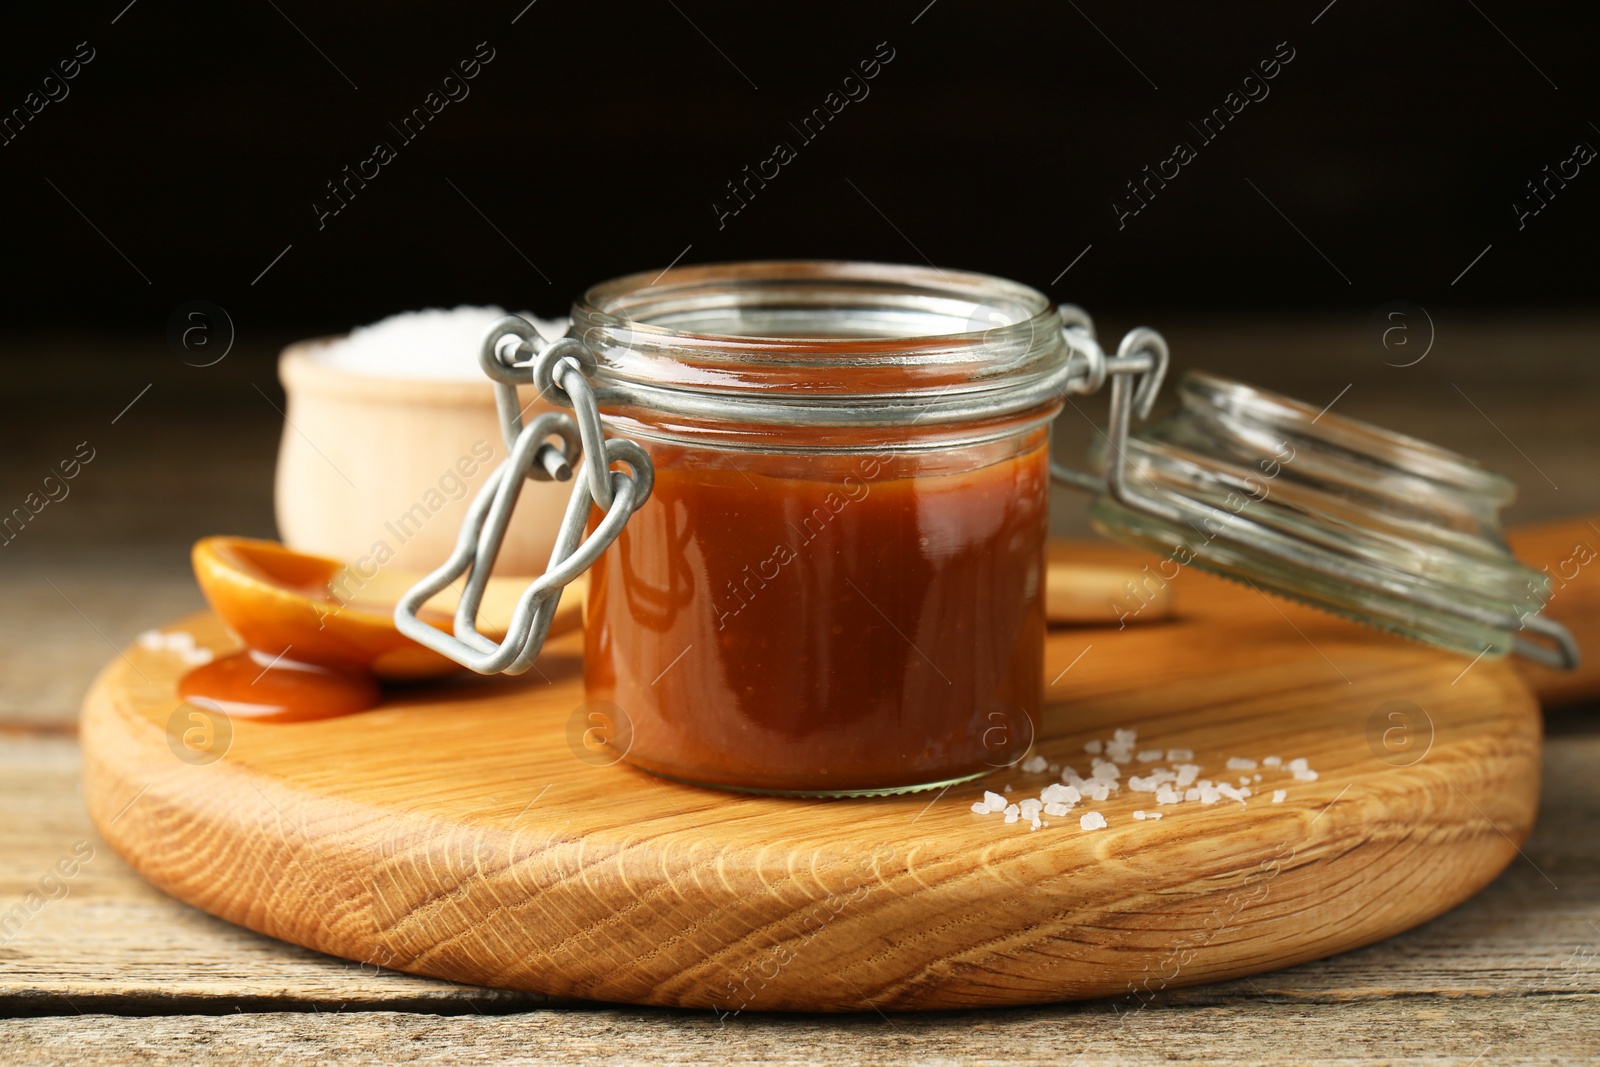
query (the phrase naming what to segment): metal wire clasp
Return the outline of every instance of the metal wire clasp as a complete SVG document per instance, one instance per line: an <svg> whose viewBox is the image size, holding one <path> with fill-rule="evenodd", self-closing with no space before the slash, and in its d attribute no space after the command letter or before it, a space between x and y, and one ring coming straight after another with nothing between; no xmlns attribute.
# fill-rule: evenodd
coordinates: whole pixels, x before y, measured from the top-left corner
<svg viewBox="0 0 1600 1067"><path fill-rule="evenodd" d="M597 365L593 353L575 338L546 341L529 322L510 315L491 327L480 352L480 364L495 385L497 408L509 456L492 473L471 503L450 559L408 591L394 609L395 624L402 634L477 672L519 674L529 670L541 649L565 587L596 561L620 533L629 518L650 497L654 467L643 448L629 439L604 437L598 406L587 377ZM486 585L525 479L567 481L582 461L545 573L529 585L514 609L504 641L497 643L477 631L476 621ZM423 604L465 574L468 578L456 611L453 636L417 618ZM574 413L545 412L524 425L516 387L527 384L536 386L540 394ZM593 504L605 513L593 532L583 538Z"/></svg>
<svg viewBox="0 0 1600 1067"><path fill-rule="evenodd" d="M1159 393L1169 364L1169 347L1160 333L1144 326L1129 331L1120 342L1115 357L1108 357L1096 339L1092 320L1084 310L1074 305L1062 305L1059 310L1064 336L1070 350L1068 392L1088 395L1099 391L1109 376L1112 381L1109 436L1111 447L1104 474L1099 475L1071 468L1051 460L1050 468L1053 479L1095 493L1108 491L1120 501L1126 494L1124 445L1128 436L1132 414L1142 420L1147 418Z"/></svg>

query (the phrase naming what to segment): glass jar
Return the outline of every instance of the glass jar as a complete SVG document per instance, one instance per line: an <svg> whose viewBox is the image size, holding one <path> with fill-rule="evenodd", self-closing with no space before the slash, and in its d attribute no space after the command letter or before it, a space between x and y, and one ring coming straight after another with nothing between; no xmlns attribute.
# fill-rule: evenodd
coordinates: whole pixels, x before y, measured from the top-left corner
<svg viewBox="0 0 1600 1067"><path fill-rule="evenodd" d="M1161 335L1140 327L1104 353L1086 315L1025 286L985 275L917 267L807 261L705 265L621 278L590 289L575 305L569 336L550 341L515 316L500 321L485 340L480 362L495 385L509 456L473 502L451 558L403 597L394 615L404 634L484 674L530 670L565 586L592 567L585 616L586 706L604 705L616 755L656 774L729 789L799 795L857 795L942 787L1018 762L1031 747L1042 697L1044 551L1051 477L1097 494L1093 518L1111 536L1401 634L1475 656L1520 653L1557 667L1577 663L1571 635L1541 615L1549 582L1510 556L1496 522L1511 483L1441 449L1224 379L1191 373L1180 386L1181 411L1134 434L1159 392L1169 356ZM491 568L525 480L573 478L574 488L547 571L527 588L500 644L478 634L474 623ZM1110 418L1097 473L1051 463L1047 429L1067 396L1110 385ZM465 577L451 635L416 618L427 598ZM529 385L574 414L544 413L525 425L516 388Z"/></svg>
<svg viewBox="0 0 1600 1067"><path fill-rule="evenodd" d="M1048 518L1048 424L1060 409L1069 351L1049 299L1026 287L971 273L839 263L751 263L627 277L591 289L573 310L573 331L597 359L593 376L607 432L641 442L655 465L653 494L591 571L586 616L585 674L589 698L614 703L632 727L626 760L667 777L746 790L856 794L938 786L990 772L1026 749L1042 698L1043 556Z"/></svg>

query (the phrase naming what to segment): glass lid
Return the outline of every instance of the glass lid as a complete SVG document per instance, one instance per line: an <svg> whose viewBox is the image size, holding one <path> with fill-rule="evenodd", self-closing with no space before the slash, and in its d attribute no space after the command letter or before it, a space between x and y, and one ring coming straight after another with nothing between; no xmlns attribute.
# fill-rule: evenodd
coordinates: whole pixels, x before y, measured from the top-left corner
<svg viewBox="0 0 1600 1067"><path fill-rule="evenodd" d="M1514 483L1449 450L1223 378L1191 370L1179 381L1180 411L1126 436L1109 465L1104 444L1096 455L1112 489L1093 504L1092 519L1102 532L1229 578L1412 638L1474 656L1516 652L1551 666L1571 667L1578 658L1573 640L1560 625L1538 616L1550 594L1549 578L1517 561L1505 544L1497 513L1514 498Z"/></svg>

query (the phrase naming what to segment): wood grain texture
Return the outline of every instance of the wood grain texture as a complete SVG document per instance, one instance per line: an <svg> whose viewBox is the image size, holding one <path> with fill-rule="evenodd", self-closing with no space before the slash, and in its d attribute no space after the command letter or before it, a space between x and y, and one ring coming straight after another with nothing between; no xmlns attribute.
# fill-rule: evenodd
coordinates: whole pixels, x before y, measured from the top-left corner
<svg viewBox="0 0 1600 1067"><path fill-rule="evenodd" d="M1148 794L1099 803L1112 828L1083 834L1071 820L1038 833L966 810L986 784L1039 788L1048 778L1007 773L945 795L825 803L733 796L667 783L622 766L595 768L574 757L564 728L582 697L575 640L556 641L540 666L552 682L483 680L416 693L363 716L278 728L240 721L226 759L200 768L175 758L166 741L174 670L142 651L112 663L87 702L83 726L87 806L106 839L153 883L217 915L283 939L360 961L452 979L583 998L740 1010L861 1010L1005 1005L1163 989L1266 971L1370 943L1438 914L1480 889L1507 863L1531 826L1537 797L1539 718L1531 695L1506 664L1466 662L1285 604L1265 619L1210 613L1194 591L1180 620L1163 626L1053 633L1046 656L1051 699L1039 745L1048 757L1083 762L1082 742L1128 725L1149 745L1192 748L1210 773L1229 755L1308 757L1322 779L1288 784L1288 803L1177 807L1157 824L1128 818ZM1432 748L1412 767L1393 766L1371 740L1370 716L1391 699L1420 700L1433 724ZM227 644L215 622L200 616L185 622L206 645ZM1196 574L1194 590L1222 584Z"/></svg>
<svg viewBox="0 0 1600 1067"><path fill-rule="evenodd" d="M71 737L0 736L0 809L18 817L0 821L0 912L12 907L80 840L92 841L97 852L59 899L51 901L0 948L0 1015L142 1014L213 1014L236 1010L415 1010L438 1014L492 1014L541 1006L538 996L447 983L342 960L252 933L172 899L137 876L97 835L82 805L77 744ZM1390 997L1458 1003L1484 997L1523 998L1600 993L1600 856L1593 847L1593 824L1600 812L1600 732L1559 732L1544 746L1540 818L1519 859L1475 898L1420 927L1372 946L1252 978L1163 991L1159 1004L1204 1007L1248 1004L1267 1012L1284 1003L1321 1004ZM1573 729L1590 725L1586 715L1565 723Z"/></svg>

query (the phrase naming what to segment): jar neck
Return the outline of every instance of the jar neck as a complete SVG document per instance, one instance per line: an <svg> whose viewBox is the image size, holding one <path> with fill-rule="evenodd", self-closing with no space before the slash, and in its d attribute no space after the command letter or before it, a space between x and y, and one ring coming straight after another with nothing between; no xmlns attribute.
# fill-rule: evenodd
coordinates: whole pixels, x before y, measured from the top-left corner
<svg viewBox="0 0 1600 1067"><path fill-rule="evenodd" d="M820 261L779 261L697 266L620 278L592 288L573 307L573 333L594 352L598 364L594 382L603 411L712 429L739 426L772 429L876 427L893 433L1040 416L1059 405L1070 357L1054 303L1037 290L992 276L919 267Z"/></svg>

